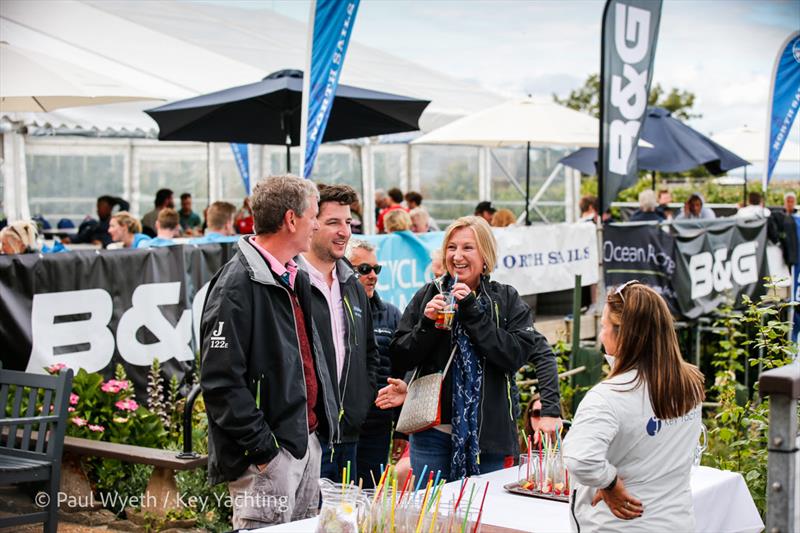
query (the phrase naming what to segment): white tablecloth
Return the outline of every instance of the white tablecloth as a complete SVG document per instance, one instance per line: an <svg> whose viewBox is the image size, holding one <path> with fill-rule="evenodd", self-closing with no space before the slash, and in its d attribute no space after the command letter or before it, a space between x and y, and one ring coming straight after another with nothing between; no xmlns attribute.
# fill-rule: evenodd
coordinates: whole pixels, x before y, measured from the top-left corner
<svg viewBox="0 0 800 533"><path fill-rule="evenodd" d="M741 474L705 467L693 468L691 483L697 531L701 533L757 533L763 530L764 526ZM512 494L503 489L503 485L514 481L518 470L514 467L474 478L480 488L486 481L490 482L482 519L483 523L535 533L569 533L570 529L568 504ZM316 526L316 518L255 530L259 532L278 533L313 532ZM458 490L460 482L446 484L443 498Z"/></svg>

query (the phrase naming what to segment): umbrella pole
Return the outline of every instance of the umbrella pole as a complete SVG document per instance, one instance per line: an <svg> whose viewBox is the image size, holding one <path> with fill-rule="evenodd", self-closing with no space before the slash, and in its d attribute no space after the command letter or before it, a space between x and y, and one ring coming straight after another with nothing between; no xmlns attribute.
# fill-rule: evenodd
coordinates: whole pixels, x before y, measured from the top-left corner
<svg viewBox="0 0 800 533"><path fill-rule="evenodd" d="M656 172L654 169L652 172L652 190L655 191L656 189Z"/></svg>
<svg viewBox="0 0 800 533"><path fill-rule="evenodd" d="M286 164L287 174L291 174L291 152L290 154L291 145L288 137L287 136L286 153Z"/></svg>
<svg viewBox="0 0 800 533"><path fill-rule="evenodd" d="M745 166L744 169L744 173L743 194L743 201L742 205L745 206L747 205L747 197L748 193L747 184L747 166Z"/></svg>
<svg viewBox="0 0 800 533"><path fill-rule="evenodd" d="M530 226L531 224L529 216L530 188L530 142L527 142L526 149L526 176L525 199L525 225Z"/></svg>

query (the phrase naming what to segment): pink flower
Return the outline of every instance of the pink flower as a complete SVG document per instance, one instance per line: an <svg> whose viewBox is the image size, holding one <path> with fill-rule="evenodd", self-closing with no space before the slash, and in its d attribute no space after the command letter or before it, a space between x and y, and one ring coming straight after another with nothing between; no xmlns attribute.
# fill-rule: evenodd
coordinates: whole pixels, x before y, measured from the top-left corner
<svg viewBox="0 0 800 533"><path fill-rule="evenodd" d="M69 401L70 405L77 405L79 398L80 397L76 394L72 393L71 392Z"/></svg>
<svg viewBox="0 0 800 533"><path fill-rule="evenodd" d="M128 411L134 411L139 407L136 401L132 399L128 399L126 400L121 400L116 402L115 405L118 409Z"/></svg>
<svg viewBox="0 0 800 533"><path fill-rule="evenodd" d="M129 390L130 383L126 380L119 380L111 379L105 383L101 386L101 390L105 392L112 393L117 393L123 390Z"/></svg>
<svg viewBox="0 0 800 533"><path fill-rule="evenodd" d="M74 412L75 410L75 408L73 407L68 407L68 412Z"/></svg>
<svg viewBox="0 0 800 533"><path fill-rule="evenodd" d="M104 431L104 427L101 425L95 425L89 424L91 425L88 425L89 430L90 430L94 432L102 432Z"/></svg>
<svg viewBox="0 0 800 533"><path fill-rule="evenodd" d="M55 374L59 373L61 369L66 368L67 365L63 363L55 363L46 368L47 372L51 374Z"/></svg>
<svg viewBox="0 0 800 533"><path fill-rule="evenodd" d="M87 421L86 420L79 417L72 417L71 422L80 427L86 426L87 425Z"/></svg>

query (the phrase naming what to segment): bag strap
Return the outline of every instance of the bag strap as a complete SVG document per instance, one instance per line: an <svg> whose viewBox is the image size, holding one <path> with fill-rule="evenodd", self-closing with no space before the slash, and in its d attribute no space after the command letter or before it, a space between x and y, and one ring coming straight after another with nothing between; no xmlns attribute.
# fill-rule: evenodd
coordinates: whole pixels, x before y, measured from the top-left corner
<svg viewBox="0 0 800 533"><path fill-rule="evenodd" d="M457 344L454 346L444 370L442 374L442 380L446 376L450 366L452 362L457 349L459 348ZM408 384L410 386L416 378L419 371L419 365L414 370L414 372Z"/></svg>

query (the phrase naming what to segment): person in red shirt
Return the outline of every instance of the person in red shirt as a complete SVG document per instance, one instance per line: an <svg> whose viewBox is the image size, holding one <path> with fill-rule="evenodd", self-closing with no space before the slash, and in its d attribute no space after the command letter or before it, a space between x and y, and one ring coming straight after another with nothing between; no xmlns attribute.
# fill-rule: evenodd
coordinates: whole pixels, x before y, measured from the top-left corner
<svg viewBox="0 0 800 533"><path fill-rule="evenodd" d="M408 211L402 204L403 200L403 192L398 188L392 188L387 193L386 203L389 205L379 213L376 225L378 233L385 233L384 222L384 218L387 213L394 210L400 209Z"/></svg>

